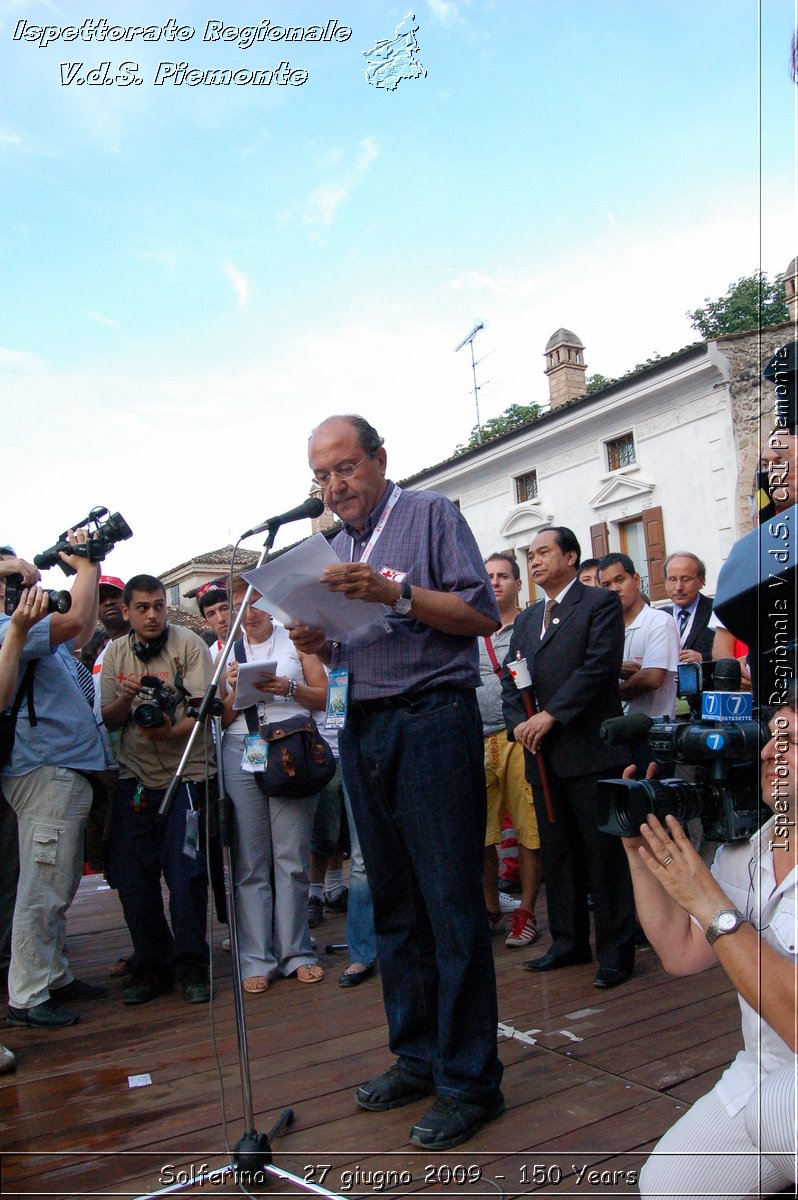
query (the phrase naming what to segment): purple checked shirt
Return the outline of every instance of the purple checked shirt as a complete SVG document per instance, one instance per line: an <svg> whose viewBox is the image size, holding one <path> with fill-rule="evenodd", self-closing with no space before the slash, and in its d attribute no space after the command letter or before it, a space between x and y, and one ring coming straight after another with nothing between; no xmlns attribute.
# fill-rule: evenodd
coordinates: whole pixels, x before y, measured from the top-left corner
<svg viewBox="0 0 798 1200"><path fill-rule="evenodd" d="M402 491L368 559L377 572L385 568L404 573L409 585L454 593L476 610L500 623L497 606L478 546L464 518L448 498L433 492ZM389 610L387 620L391 632L367 646L340 646L336 663L348 666L350 674L350 699L358 701L423 691L438 687L475 688L481 684L476 637L442 633L410 616L400 616ZM330 544L343 561L359 561L395 485L388 481L385 493L360 533L347 524Z"/></svg>

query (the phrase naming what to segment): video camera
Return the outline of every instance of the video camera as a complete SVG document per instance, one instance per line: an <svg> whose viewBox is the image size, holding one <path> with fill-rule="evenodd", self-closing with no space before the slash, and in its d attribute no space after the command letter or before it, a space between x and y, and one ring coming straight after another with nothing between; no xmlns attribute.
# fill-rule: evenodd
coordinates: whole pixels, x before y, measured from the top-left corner
<svg viewBox="0 0 798 1200"><path fill-rule="evenodd" d="M109 510L104 507L98 507L91 510L87 517L70 527L76 529L85 527L89 533L87 543L75 546L69 542L68 531L63 532L53 546L34 557L34 564L43 571L57 565L68 575L75 574L75 569L61 559L60 552L87 557L89 561L94 563L102 561L117 542L129 539L132 535L132 531L120 513L109 514ZM102 517L108 518L103 522Z"/></svg>
<svg viewBox="0 0 798 1200"><path fill-rule="evenodd" d="M690 704L690 719L686 722L652 719L641 714L611 719L601 725L600 735L612 745L636 741L647 735L652 758L659 763L679 762L695 767L696 782L675 778L660 780L613 779L599 781L597 792L599 829L614 836L635 837L650 811L661 820L670 813L683 822L699 817L706 840L730 842L749 838L771 814L759 801L759 751L769 735L766 723L753 715L751 694L740 691L741 665L734 659L722 659L715 662L679 664L679 695Z"/></svg>
<svg viewBox="0 0 798 1200"><path fill-rule="evenodd" d="M176 724L176 709L187 694L180 681L176 680L176 690L172 690L156 676L146 675L141 677L140 703L132 710L131 719L139 728L147 730L161 727L168 722L172 724Z"/></svg>

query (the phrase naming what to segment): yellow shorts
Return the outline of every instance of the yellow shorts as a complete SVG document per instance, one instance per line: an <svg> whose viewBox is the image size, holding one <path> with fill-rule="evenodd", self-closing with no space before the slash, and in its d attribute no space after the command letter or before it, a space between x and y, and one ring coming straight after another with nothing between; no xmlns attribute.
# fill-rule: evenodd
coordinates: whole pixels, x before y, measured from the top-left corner
<svg viewBox="0 0 798 1200"><path fill-rule="evenodd" d="M508 741L505 731L484 737L484 760L487 789L487 812L486 845L495 845L501 842L500 819L504 810L509 813L519 843L529 849L539 849L540 843L537 822L530 786L525 777L523 751L520 744Z"/></svg>

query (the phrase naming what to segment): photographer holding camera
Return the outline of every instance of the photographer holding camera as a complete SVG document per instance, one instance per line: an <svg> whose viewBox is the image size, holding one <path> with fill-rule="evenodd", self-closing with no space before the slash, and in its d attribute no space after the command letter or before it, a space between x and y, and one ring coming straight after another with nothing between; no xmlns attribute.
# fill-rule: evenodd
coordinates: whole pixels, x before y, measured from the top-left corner
<svg viewBox="0 0 798 1200"><path fill-rule="evenodd" d="M88 534L84 528L68 535L69 552L59 551L59 559L75 577L69 611L51 611L58 600L48 598L49 614L29 628L20 652L16 691L29 664L34 663L31 687L18 712L13 749L0 774L4 795L17 816L20 868L13 927L9 987L8 1024L55 1028L74 1024L80 1018L63 1003L104 997L106 990L74 979L64 952L65 913L73 899L82 873L84 832L93 792L85 773L104 769L105 755L96 722L78 685L69 643L87 638L96 624L98 565L87 556ZM0 613L0 642L14 636L13 627L20 602L26 604L39 573L32 565L7 552L0 555L5 595L4 612ZM13 616L7 609L17 604Z"/></svg>
<svg viewBox="0 0 798 1200"><path fill-rule="evenodd" d="M677 819L669 815L664 826L651 813L638 838L623 838L629 862L639 918L665 969L675 975L692 974L719 963L739 993L744 1047L716 1085L665 1134L640 1174L641 1196L743 1196L775 1193L796 1180L796 1080L798 1071L796 1013L798 846L795 831L798 767L798 693L794 687L770 723L772 736L762 751L762 797L775 814L750 840L728 843L720 847L710 871L693 848Z"/></svg>
<svg viewBox="0 0 798 1200"><path fill-rule="evenodd" d="M208 748L210 767L206 766L206 750L198 739L183 773L183 781L167 813L159 815L160 803L180 761L195 721L186 710L186 698L203 696L212 675L211 659L204 640L187 628L168 625L166 594L162 583L152 575L137 575L125 585L122 611L131 632L109 643L101 672L101 704L103 720L109 730L121 729L118 756L121 771L114 800L111 836L111 855L115 881L134 948L130 982L123 994L124 1004L144 1004L171 989L176 976L189 1003L207 1002L210 995L205 934L207 903L207 874L199 820L208 774L215 776L212 748ZM161 889L162 873L169 889L171 931L165 917Z"/></svg>

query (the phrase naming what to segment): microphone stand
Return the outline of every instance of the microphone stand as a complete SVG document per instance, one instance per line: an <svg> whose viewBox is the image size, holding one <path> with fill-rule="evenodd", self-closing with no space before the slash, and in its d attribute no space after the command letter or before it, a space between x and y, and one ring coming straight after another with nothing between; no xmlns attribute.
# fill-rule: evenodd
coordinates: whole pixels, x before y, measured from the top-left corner
<svg viewBox="0 0 798 1200"><path fill-rule="evenodd" d="M231 830L231 804L226 792L223 770L221 704L217 697L218 684L239 630L254 587L250 584L228 633L211 680L200 704L195 723L174 776L167 789L159 810L160 815L166 814L178 790L192 749L203 725L212 717L217 755L218 801L218 829L222 850L223 870L233 973L234 1005L245 1130L235 1145L231 1164L141 1197L137 1200L153 1200L157 1197L178 1192L189 1186L201 1186L204 1181L217 1185L231 1173L236 1184L263 1186L268 1185L267 1175L289 1182L306 1191L335 1200L340 1200L338 1195L314 1183L274 1167L270 1141L294 1121L293 1109L285 1108L268 1134L258 1133L255 1128L242 981L238 950ZM262 566L272 547L282 519L274 518L268 525L269 533L255 569Z"/></svg>

